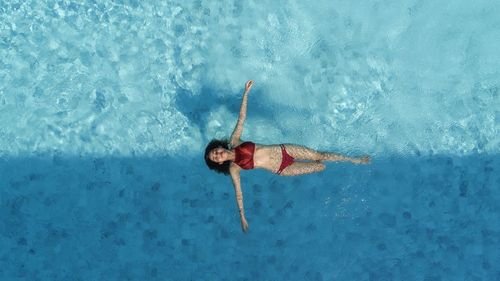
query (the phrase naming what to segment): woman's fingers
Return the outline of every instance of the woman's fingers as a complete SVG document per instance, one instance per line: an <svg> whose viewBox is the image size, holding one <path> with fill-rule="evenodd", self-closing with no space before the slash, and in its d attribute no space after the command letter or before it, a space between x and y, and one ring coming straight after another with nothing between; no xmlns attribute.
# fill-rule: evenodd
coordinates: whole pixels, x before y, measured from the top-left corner
<svg viewBox="0 0 500 281"><path fill-rule="evenodd" d="M250 90L250 88L251 88L253 84L253 80L249 80L246 84L245 87L246 91Z"/></svg>
<svg viewBox="0 0 500 281"><path fill-rule="evenodd" d="M248 230L248 224L244 218L242 218L241 222L242 230L245 232L249 231Z"/></svg>

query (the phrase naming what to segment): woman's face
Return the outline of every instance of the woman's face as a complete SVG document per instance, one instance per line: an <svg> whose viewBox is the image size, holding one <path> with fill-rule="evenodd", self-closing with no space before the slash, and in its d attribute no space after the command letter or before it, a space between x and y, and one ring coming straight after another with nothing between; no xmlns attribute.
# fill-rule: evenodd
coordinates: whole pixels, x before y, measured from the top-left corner
<svg viewBox="0 0 500 281"><path fill-rule="evenodd" d="M215 148L210 151L209 155L209 159L214 162L221 164L225 161L226 161L228 156L226 150L220 146L217 148Z"/></svg>

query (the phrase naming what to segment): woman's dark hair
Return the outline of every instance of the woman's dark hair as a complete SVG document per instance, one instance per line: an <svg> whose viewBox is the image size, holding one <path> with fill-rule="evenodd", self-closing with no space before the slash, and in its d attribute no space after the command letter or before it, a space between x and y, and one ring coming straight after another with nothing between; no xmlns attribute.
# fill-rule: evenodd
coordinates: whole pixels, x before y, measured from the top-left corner
<svg viewBox="0 0 500 281"><path fill-rule="evenodd" d="M227 140L221 140L213 139L207 146L205 150L205 156L204 156L206 163L209 168L210 169L215 171L219 173L223 173L225 175L229 175L230 160L225 161L221 164L214 162L209 159L209 154L212 149L217 148L220 146L226 149L229 149L229 141Z"/></svg>

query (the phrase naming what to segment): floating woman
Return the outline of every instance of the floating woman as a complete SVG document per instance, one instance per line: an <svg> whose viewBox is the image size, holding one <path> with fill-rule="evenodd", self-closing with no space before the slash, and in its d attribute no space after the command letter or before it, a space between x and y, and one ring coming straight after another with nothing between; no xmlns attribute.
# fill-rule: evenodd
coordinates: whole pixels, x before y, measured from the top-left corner
<svg viewBox="0 0 500 281"><path fill-rule="evenodd" d="M370 162L370 158L366 156L359 158L352 158L329 152L320 152L303 146L292 144L269 145L259 144L248 141L243 142L240 138L243 129L243 125L246 118L247 98L249 92L253 84L253 80L249 80L246 84L238 120L235 128L229 140L212 140L207 146L205 152L205 161L209 168L223 174L231 176L235 191L241 221L242 231L248 232L248 224L245 218L243 199L240 182L240 171L257 168L265 169L282 176L292 176L306 174L323 171L326 168L322 161L348 161L357 164L366 164ZM295 160L304 160L309 162L300 162Z"/></svg>

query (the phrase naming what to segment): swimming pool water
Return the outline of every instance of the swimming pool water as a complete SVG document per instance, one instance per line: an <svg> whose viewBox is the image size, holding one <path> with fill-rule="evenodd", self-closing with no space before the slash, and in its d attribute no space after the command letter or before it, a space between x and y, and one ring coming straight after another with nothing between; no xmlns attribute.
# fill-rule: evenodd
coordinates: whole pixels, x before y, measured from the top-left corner
<svg viewBox="0 0 500 281"><path fill-rule="evenodd" d="M500 183L499 84L500 4L489 0L440 3L433 1L314 1L244 1L0 1L0 280L500 280ZM201 156L207 142L214 137L228 137L236 122L244 82L254 78L243 139L261 143L295 143L351 155L370 154L374 162L368 167L329 162L325 172L299 177L278 177L261 170L242 172L242 185L250 233L242 234L230 179L208 171Z"/></svg>

